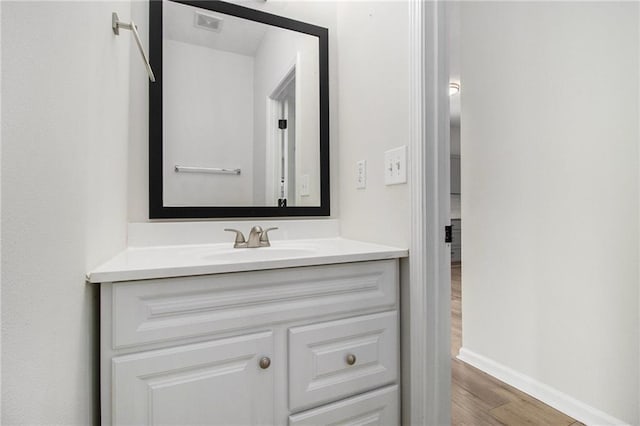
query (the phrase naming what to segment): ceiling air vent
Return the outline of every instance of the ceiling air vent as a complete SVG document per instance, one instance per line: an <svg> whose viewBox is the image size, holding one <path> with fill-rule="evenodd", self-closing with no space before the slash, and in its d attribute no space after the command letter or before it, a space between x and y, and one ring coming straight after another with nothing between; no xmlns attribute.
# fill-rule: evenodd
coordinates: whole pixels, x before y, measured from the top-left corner
<svg viewBox="0 0 640 426"><path fill-rule="evenodd" d="M199 12L195 12L195 26L199 28L204 29L209 31L220 32L222 28L223 19L215 16L209 15L204 14Z"/></svg>

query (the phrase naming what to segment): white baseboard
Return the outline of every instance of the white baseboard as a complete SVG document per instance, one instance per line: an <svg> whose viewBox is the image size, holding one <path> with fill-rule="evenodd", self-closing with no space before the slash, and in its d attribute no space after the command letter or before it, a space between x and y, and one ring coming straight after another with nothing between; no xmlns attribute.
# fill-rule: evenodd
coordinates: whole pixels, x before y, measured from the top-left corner
<svg viewBox="0 0 640 426"><path fill-rule="evenodd" d="M589 426L619 426L628 424L553 388L532 378L467 349L461 348L458 359L502 381L556 409L561 412Z"/></svg>

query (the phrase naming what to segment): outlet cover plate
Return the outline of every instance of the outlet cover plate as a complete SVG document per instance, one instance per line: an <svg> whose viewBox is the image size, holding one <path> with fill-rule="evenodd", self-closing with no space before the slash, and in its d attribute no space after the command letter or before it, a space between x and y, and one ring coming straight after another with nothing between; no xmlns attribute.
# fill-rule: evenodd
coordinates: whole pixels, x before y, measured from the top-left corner
<svg viewBox="0 0 640 426"><path fill-rule="evenodd" d="M366 160L360 160L356 162L356 189L365 189L366 187Z"/></svg>

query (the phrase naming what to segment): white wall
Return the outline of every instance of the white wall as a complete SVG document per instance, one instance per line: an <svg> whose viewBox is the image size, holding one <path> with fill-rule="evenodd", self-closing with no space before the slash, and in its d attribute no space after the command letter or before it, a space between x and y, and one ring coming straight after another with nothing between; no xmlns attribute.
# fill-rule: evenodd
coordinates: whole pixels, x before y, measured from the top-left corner
<svg viewBox="0 0 640 426"><path fill-rule="evenodd" d="M163 199L166 206L254 206L252 195L254 179L253 169L254 123L253 109L254 99L254 61L253 57L165 39L163 57L163 74L164 172ZM174 170L174 165L236 169L241 169L241 175L229 174L178 173Z"/></svg>
<svg viewBox="0 0 640 426"><path fill-rule="evenodd" d="M2 243L1 245L2 238L2 224L1 220L2 212L2 181L1 176L2 172L0 167L0 377L1 379L2 361L2 341L1 337L2 319L2 293L1 289L2 285ZM1 127L2 119L2 80L0 76L0 125ZM0 28L0 73L2 69L2 56L1 52L2 40L2 32ZM2 132L0 127L0 165L2 157L1 153L2 139ZM0 423L2 418L2 398L0 397ZM0 22L2 22L2 7L0 7ZM0 379L0 395L2 394L2 383Z"/></svg>
<svg viewBox="0 0 640 426"><path fill-rule="evenodd" d="M331 217L336 218L339 213L338 181L339 177L337 157L338 147L338 95L336 25L336 3L331 1L279 1L259 2L239 0L235 2L244 6L288 17L329 28L329 56L330 118ZM143 222L148 221L148 85L145 75L137 73L131 75L131 92L130 105L131 115L137 118L130 123L128 206L129 222ZM148 3L144 1L132 2L132 16L140 28L148 29ZM141 30L141 37L145 43L148 39L146 30ZM138 54L132 49L132 58Z"/></svg>
<svg viewBox="0 0 640 426"><path fill-rule="evenodd" d="M410 245L410 194L408 185L384 186L384 151L409 143L410 132L409 113L410 100L409 85L409 8L407 2L390 2L367 1L363 2L339 2L338 7L338 58L340 83L339 102L340 118L339 133L341 232L346 237L406 247ZM367 160L367 189L356 189L356 164L357 160Z"/></svg>
<svg viewBox="0 0 640 426"><path fill-rule="evenodd" d="M129 121L129 136L127 166L128 177L127 200L129 222L139 222L148 221L149 214L149 171L148 164L149 160L148 151L149 146L148 135L148 77L140 72L136 72L136 57L139 53L132 49L130 53L131 73L130 72L129 108L130 114L137 119ZM149 5L147 1L133 1L131 5L131 16L141 30L139 32L143 43L148 53L149 17ZM149 57L150 61L153 67L153 58Z"/></svg>
<svg viewBox="0 0 640 426"><path fill-rule="evenodd" d="M590 2L541 3L469 2L461 4L462 156L463 273L463 347L629 424L640 424L639 394L638 211L639 24L638 3Z"/></svg>
<svg viewBox="0 0 640 426"><path fill-rule="evenodd" d="M98 372L96 290L84 283L86 271L124 247L126 234L127 153L130 34L126 31L118 38L111 33L111 11L117 11L124 20L130 17L130 3L119 2L2 2L2 215L2 424L92 424L96 421ZM140 73L145 73L142 64L138 63Z"/></svg>

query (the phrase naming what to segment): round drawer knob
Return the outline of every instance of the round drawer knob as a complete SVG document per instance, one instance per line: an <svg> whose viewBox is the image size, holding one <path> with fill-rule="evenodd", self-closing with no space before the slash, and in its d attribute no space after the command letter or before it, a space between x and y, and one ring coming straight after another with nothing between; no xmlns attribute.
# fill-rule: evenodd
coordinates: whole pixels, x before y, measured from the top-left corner
<svg viewBox="0 0 640 426"><path fill-rule="evenodd" d="M354 365L356 362L356 356L353 354L348 354L346 357L346 361L348 365Z"/></svg>
<svg viewBox="0 0 640 426"><path fill-rule="evenodd" d="M270 358L266 357L264 357L260 359L259 364L260 368L265 369L269 368L271 362Z"/></svg>

